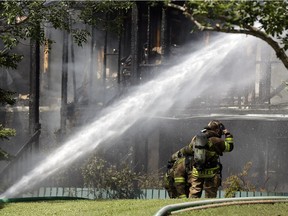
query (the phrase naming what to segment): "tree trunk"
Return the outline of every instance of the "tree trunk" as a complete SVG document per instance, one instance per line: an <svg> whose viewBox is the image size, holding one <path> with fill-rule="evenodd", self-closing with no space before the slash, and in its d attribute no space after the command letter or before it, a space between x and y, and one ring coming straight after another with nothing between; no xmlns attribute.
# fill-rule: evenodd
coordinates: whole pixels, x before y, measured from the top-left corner
<svg viewBox="0 0 288 216"><path fill-rule="evenodd" d="M63 42L62 61L62 76L61 95L61 104L60 119L61 117L60 124L61 134L65 134L66 132L66 127L67 121L66 123L67 117L67 92L68 74L68 33L69 32L65 31L63 33Z"/></svg>
<svg viewBox="0 0 288 216"><path fill-rule="evenodd" d="M139 36L139 25L138 27L139 14L137 2L135 2L132 8L132 17L131 36L131 59L132 57L131 64L131 72L132 84L138 84L140 79L140 75L138 67L139 67L139 63L138 58L139 58L138 54Z"/></svg>
<svg viewBox="0 0 288 216"><path fill-rule="evenodd" d="M29 131L31 137L36 131L37 131L41 128L39 120L39 110L40 88L40 45L38 40L31 41L30 54L30 91L29 98L30 96L29 105ZM35 140L35 151L38 152L39 150L39 136L37 136Z"/></svg>

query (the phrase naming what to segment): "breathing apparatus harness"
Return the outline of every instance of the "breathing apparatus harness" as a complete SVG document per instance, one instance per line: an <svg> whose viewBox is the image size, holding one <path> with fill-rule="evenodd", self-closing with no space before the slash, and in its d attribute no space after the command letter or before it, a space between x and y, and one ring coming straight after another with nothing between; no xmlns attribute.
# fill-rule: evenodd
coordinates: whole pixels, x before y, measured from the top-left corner
<svg viewBox="0 0 288 216"><path fill-rule="evenodd" d="M194 166L198 171L202 171L205 167L206 161L206 151L208 148L208 139L205 133L206 131L206 129L205 129L195 136L195 141L193 146L194 158Z"/></svg>
<svg viewBox="0 0 288 216"><path fill-rule="evenodd" d="M217 173L220 174L220 178L222 178L222 165L220 162L220 157L217 162L213 162L211 163L207 160L206 155L206 151L210 150L209 149L209 142L208 138L216 136L206 133L208 128L204 128L200 133L195 136L195 141L193 146L194 156L194 161L193 166L195 170L193 171L199 173L199 174L202 173L202 174L207 172L207 176L212 175ZM215 170L216 173L214 173L214 168Z"/></svg>

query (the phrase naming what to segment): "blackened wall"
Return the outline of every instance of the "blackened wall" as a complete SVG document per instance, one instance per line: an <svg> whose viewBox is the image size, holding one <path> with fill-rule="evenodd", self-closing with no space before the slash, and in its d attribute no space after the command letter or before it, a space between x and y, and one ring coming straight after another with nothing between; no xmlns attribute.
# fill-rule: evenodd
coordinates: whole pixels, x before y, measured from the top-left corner
<svg viewBox="0 0 288 216"><path fill-rule="evenodd" d="M225 180L228 176L238 174L243 171L244 165L251 161L252 165L245 179L246 183L250 183L255 186L257 190L278 191L288 191L287 177L288 175L288 166L286 157L288 152L288 138L286 130L288 124L288 120L270 119L256 119L234 118L231 120L219 118L234 136L234 149L231 153L226 153L220 158L223 165L223 180ZM135 145L136 153L135 157L139 168L144 166L151 172L164 171L171 154L175 152L190 142L193 136L206 126L212 118L202 117L204 118L196 117L198 118L176 119L154 119L146 122L145 126L142 125L138 133L141 137L140 141L136 139ZM154 137L154 143L151 139L152 133ZM151 157L160 157L153 160ZM158 136L154 135L157 130ZM136 149L142 149L139 151Z"/></svg>

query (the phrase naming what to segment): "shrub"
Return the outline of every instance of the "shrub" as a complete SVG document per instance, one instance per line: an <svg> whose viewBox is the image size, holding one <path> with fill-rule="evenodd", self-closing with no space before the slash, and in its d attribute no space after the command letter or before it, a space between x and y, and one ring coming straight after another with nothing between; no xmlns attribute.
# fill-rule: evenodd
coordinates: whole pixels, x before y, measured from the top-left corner
<svg viewBox="0 0 288 216"><path fill-rule="evenodd" d="M242 171L238 174L229 176L223 183L224 184L225 196L226 198L231 197L235 197L237 191L255 191L255 187L253 184L252 185L248 179L248 175L249 171L252 166L252 162L247 162L244 167Z"/></svg>
<svg viewBox="0 0 288 216"><path fill-rule="evenodd" d="M110 163L98 156L94 154L82 168L82 173L84 181L85 186L91 188L93 193L96 198L102 198L125 199L129 199L136 198L140 196L141 192L138 186L138 178L139 174L133 171L125 161L121 162L117 166ZM98 189L95 192L94 188Z"/></svg>

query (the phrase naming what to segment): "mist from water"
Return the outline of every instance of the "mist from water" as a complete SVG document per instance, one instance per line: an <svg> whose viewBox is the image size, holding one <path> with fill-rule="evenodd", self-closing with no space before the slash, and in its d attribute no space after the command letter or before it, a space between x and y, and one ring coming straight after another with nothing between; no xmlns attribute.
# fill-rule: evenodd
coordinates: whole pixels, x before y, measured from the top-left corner
<svg viewBox="0 0 288 216"><path fill-rule="evenodd" d="M242 37L237 35L222 35L209 45L183 58L180 63L164 71L152 80L130 91L134 92L124 98L108 107L90 124L86 126L72 137L60 147L50 154L34 169L21 178L21 179L2 194L0 198L7 198L14 197L31 188L62 168L88 153L92 152L102 143L110 139L119 137L137 121L143 117L159 115L165 114L175 103L175 98L184 97L186 102L191 102L208 89L213 82L223 81L221 79L217 79L218 75L223 69L223 62L227 61L227 56L232 50L237 49L237 45L243 43ZM221 87L221 92L227 91L232 87L226 84ZM215 88L214 92L220 90Z"/></svg>

